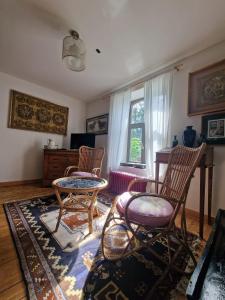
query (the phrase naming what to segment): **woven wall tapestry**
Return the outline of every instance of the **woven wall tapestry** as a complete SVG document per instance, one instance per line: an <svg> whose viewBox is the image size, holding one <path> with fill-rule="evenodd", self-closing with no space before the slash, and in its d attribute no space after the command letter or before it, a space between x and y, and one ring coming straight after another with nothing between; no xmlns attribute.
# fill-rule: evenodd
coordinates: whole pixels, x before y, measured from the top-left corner
<svg viewBox="0 0 225 300"><path fill-rule="evenodd" d="M30 130L52 133L64 135L68 134L67 133L68 115L68 107L61 106L20 92L11 89L10 98L9 127L12 128Z"/></svg>

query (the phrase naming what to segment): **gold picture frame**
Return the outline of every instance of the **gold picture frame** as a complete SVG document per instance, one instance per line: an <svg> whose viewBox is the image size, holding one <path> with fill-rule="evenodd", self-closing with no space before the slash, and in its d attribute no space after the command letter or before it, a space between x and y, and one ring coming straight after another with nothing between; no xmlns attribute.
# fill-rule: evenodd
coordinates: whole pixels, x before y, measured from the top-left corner
<svg viewBox="0 0 225 300"><path fill-rule="evenodd" d="M189 74L189 85L188 108L188 115L191 116L223 111L225 110L225 59L223 60L208 66L196 71Z"/></svg>
<svg viewBox="0 0 225 300"><path fill-rule="evenodd" d="M28 130L51 133L55 134L66 135L67 133L68 119L69 108L59 105L53 103L30 95L18 91L12 90L10 92L10 99L9 118L8 127L10 128Z"/></svg>

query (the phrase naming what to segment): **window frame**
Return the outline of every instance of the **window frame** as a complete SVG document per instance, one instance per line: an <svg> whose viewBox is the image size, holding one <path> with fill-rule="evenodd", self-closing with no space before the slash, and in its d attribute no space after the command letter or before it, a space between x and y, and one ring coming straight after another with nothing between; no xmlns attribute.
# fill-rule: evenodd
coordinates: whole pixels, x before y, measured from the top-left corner
<svg viewBox="0 0 225 300"><path fill-rule="evenodd" d="M144 121L140 123L131 123L132 111L133 106L137 103L143 101L144 103L144 97L137 99L131 101L130 103L129 118L128 125L128 129L127 148L127 164L140 165L142 166L145 165L145 123ZM130 161L130 144L131 132L133 128L141 128L142 130L142 141L141 158L141 162L138 162Z"/></svg>

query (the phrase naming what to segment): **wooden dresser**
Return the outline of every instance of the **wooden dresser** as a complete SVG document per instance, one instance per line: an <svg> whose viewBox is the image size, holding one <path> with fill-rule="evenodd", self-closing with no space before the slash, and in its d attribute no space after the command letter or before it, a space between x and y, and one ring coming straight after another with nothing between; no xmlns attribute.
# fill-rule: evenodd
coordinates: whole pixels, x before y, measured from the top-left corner
<svg viewBox="0 0 225 300"><path fill-rule="evenodd" d="M73 165L77 166L78 165L79 155L79 150L55 150L45 149L44 152L44 160L43 181L43 186L50 186L53 180L64 176L63 175L65 170L67 166Z"/></svg>

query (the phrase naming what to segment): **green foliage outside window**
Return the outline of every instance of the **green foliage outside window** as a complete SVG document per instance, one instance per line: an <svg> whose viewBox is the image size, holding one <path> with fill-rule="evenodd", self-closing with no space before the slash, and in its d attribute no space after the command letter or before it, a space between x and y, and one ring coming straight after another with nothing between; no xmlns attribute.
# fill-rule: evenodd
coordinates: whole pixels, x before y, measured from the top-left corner
<svg viewBox="0 0 225 300"><path fill-rule="evenodd" d="M127 157L128 162L139 163L144 163L144 153L143 149L144 145L144 100L142 97L140 100L138 99L131 102L128 133L128 159Z"/></svg>
<svg viewBox="0 0 225 300"><path fill-rule="evenodd" d="M140 139L135 137L132 137L130 141L130 161L135 162L141 162L141 153L142 143Z"/></svg>

